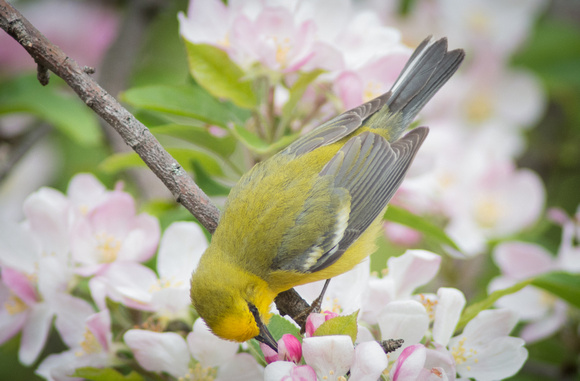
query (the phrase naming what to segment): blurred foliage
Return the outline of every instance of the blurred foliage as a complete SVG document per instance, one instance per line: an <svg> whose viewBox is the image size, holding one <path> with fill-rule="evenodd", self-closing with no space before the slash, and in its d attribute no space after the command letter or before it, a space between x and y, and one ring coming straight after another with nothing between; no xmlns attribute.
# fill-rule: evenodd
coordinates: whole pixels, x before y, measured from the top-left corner
<svg viewBox="0 0 580 381"><path fill-rule="evenodd" d="M546 15L539 19L525 47L513 59L513 64L533 71L542 81L548 95L548 108L543 119L528 134L528 149L520 160L520 164L531 168L541 175L546 186L548 198L547 205L562 207L572 215L578 205L578 189L580 189L580 120L580 39L580 25Z"/></svg>

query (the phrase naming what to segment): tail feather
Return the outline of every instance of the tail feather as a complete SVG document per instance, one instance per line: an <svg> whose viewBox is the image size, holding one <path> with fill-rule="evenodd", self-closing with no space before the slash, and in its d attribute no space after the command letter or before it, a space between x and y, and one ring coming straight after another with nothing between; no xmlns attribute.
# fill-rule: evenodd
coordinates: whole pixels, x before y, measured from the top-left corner
<svg viewBox="0 0 580 381"><path fill-rule="evenodd" d="M444 38L434 41L429 37L419 45L410 58L390 91L391 95L386 103L390 112L401 112L402 120L400 131L396 131L394 138L398 137L411 122L423 107L457 70L465 55L464 51L460 49L447 52L447 39Z"/></svg>

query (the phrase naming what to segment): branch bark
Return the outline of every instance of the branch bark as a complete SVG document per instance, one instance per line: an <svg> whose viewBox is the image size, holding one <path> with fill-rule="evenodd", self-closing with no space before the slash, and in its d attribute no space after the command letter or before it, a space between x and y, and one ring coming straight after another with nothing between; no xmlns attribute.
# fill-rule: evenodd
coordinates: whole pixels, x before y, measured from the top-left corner
<svg viewBox="0 0 580 381"><path fill-rule="evenodd" d="M62 78L90 108L117 131L127 145L131 147L185 208L192 213L207 230L213 234L219 221L219 211L206 194L198 187L181 166L161 145L145 126L140 122L94 80L90 76L91 71L81 67L45 37L11 5L4 0L0 0L0 27L21 44L36 62L38 66L39 79L43 85L48 84L48 69ZM302 312L310 307L293 288L280 294L276 299L276 305L283 315L288 315L302 326L305 322Z"/></svg>
<svg viewBox="0 0 580 381"><path fill-rule="evenodd" d="M190 211L207 230L213 233L219 220L219 210L195 183L182 167L161 145L145 126L141 123L86 73L78 63L49 41L10 4L4 0L0 0L0 27L21 44L36 62L39 68L39 76L43 85L49 82L46 70L51 71L63 79L91 109L114 128L128 145L132 148L186 209Z"/></svg>

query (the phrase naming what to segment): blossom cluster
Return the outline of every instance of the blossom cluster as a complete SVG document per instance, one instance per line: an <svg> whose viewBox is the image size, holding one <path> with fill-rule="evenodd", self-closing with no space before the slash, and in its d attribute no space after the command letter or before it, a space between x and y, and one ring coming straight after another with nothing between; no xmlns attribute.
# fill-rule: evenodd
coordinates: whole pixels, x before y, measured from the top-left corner
<svg viewBox="0 0 580 381"><path fill-rule="evenodd" d="M264 72L280 80L274 82L275 105L279 109L288 99L288 90L301 73L319 69L325 70L306 92L296 112L317 104L312 121L318 122L331 115L358 105L388 91L415 47L428 35L447 36L451 46L466 49L467 58L461 69L430 102L420 116L420 123L431 126L431 132L394 202L417 214L430 215L445 222L445 231L459 245L462 255L472 256L485 252L489 241L510 236L528 228L538 220L543 210L545 194L542 182L536 173L516 167L515 160L525 147L523 134L542 116L545 105L543 90L537 78L526 70L508 67L509 58L525 41L533 21L542 9L545 1L537 0L528 2L471 0L462 2L459 7L454 1L438 0L417 2L408 16L402 18L397 11L397 2L369 1L355 4L349 0L331 1L230 1L226 7L220 0L202 1L191 0L187 16L180 14L180 33L187 41L214 45L222 49L251 77ZM386 231L395 241L409 244L421 237L400 227L389 226ZM330 107L336 97L339 101L338 108Z"/></svg>
<svg viewBox="0 0 580 381"><path fill-rule="evenodd" d="M73 374L75 369L85 366L102 367L115 364L115 353L120 347L112 341L111 320L107 300L141 311L149 311L162 328L173 319L182 318L190 322L188 283L193 260L201 255L208 243L198 225L174 223L166 230L157 255L157 273L143 264L156 253L160 238L160 227L157 219L145 213L137 214L134 198L122 190L120 184L112 191L108 191L93 175L79 174L71 180L66 195L50 188L43 188L28 196L23 206L26 219L20 224L3 221L0 230L0 319L1 323L0 344L21 332L19 358L24 365L30 365L36 361L46 343L53 322L63 342L69 349L63 353L49 355L38 367L37 373L48 379L63 379ZM175 247L174 235L179 235L179 247Z"/></svg>
<svg viewBox="0 0 580 381"><path fill-rule="evenodd" d="M517 314L507 309L487 310L482 311L462 328L459 323L466 300L462 292L454 288L440 287L435 294L415 293L415 289L429 283L437 274L441 261L441 256L423 250L408 250L404 255L390 258L387 264L388 274L380 278L369 274L368 263L362 263L352 271L332 280L321 306L328 311L323 314L311 314L306 325L306 336L303 340L301 352L293 337L281 339L286 343L272 363L266 367L266 379L271 380L285 379L281 375L290 377L306 371L299 361L301 353L306 366L310 366L319 379L338 379L349 371L352 379L376 380L382 376L390 380L456 380L456 373L461 377L483 380L503 379L516 373L527 359L527 351L523 346L525 340L508 336L518 321ZM323 322L350 311L359 311L358 331L355 346L349 336L315 336L316 330ZM404 339L402 346L387 355L378 342L390 339ZM296 288L303 295L316 295L323 283L319 282ZM302 376L309 380L317 380L313 377ZM269 348L262 346L265 353Z"/></svg>
<svg viewBox="0 0 580 381"><path fill-rule="evenodd" d="M419 2L407 18L399 19L387 12L385 22L395 25L410 39L417 39L422 33L447 35L451 44L466 49L467 60L459 72L425 108L421 122L432 127L430 136L416 160L422 164L416 175L405 183L399 197L400 203L418 213L444 216L448 220L445 229L459 246L464 255L471 256L485 252L490 241L512 236L532 226L541 216L544 205L545 193L541 179L532 170L516 168L515 160L525 149L525 131L536 124L545 110L545 95L538 79L525 69L509 67L509 61L515 52L522 47L535 19L546 3L542 0L520 3L516 1L492 1L472 0L458 3L445 0Z"/></svg>
<svg viewBox="0 0 580 381"><path fill-rule="evenodd" d="M523 340L508 336L517 321L516 314L506 309L483 311L454 337L466 299L458 289L440 288L436 294L414 294L415 289L429 282L438 273L441 257L428 251L412 250L388 260L389 273L381 278L370 275L368 260L351 271L332 280L321 307L331 312L310 315L302 344L292 335L283 335L277 354L263 349L268 366L264 369L244 346L214 337L203 321L192 314L188 293L190 277L207 245L207 240L197 224L190 222L175 222L167 227L161 239L158 219L144 213L136 214L134 199L119 186L110 192L91 174L79 174L71 180L66 195L50 188L43 188L29 196L24 203L25 221L19 224L3 223L0 253L0 299L1 343L21 332L19 359L26 366L34 363L45 345L54 318L54 328L69 349L43 358L36 373L49 380L70 380L77 369L85 367L104 368L126 365L120 352L129 351L142 369L152 372L163 372L176 378L195 379L203 377L226 380L244 373L245 379L281 380L286 376L335 379L350 372L352 379L376 379L383 374L393 380L414 379L406 375L432 373L455 379L455 374L480 379L499 379L513 374L521 367L527 356ZM324 321L359 310L356 347L349 336L315 336L316 330ZM111 302L142 313L138 319L127 321L110 311ZM387 356L377 340L404 339L403 346ZM320 282L299 287L300 294L313 299L320 290ZM156 253L155 271L144 265ZM176 321L193 329L171 330ZM120 327L114 336L112 326Z"/></svg>

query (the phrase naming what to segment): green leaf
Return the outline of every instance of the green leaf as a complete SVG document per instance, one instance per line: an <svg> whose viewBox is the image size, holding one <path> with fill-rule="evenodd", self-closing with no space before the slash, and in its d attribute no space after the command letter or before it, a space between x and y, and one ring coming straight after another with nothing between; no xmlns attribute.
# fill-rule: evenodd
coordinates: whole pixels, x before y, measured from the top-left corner
<svg viewBox="0 0 580 381"><path fill-rule="evenodd" d="M176 148L171 148L166 150L183 166L185 170L190 171L194 170L191 164L193 160L202 165L205 171L212 175L223 175L223 171L218 163L214 158L207 154L196 150ZM105 160L99 165L99 169L107 173L116 173L131 168L146 167L145 163L142 160L135 152L128 152L126 153L120 153L112 155Z"/></svg>
<svg viewBox="0 0 580 381"><path fill-rule="evenodd" d="M235 151L236 145L236 139L230 135L222 137L217 137L211 134L206 128L201 127L173 124L169 124L149 128L150 130L155 136L164 135L175 137L205 148L223 157L228 157Z"/></svg>
<svg viewBox="0 0 580 381"><path fill-rule="evenodd" d="M161 85L148 86L130 89L121 94L122 100L136 107L157 111L173 115L188 117L205 123L217 125L224 127L231 123L236 123L243 124L250 116L250 112L239 108L228 102L220 102L198 85L169 86Z"/></svg>
<svg viewBox="0 0 580 381"><path fill-rule="evenodd" d="M216 97L228 99L240 107L249 108L255 107L257 103L256 97L252 89L252 85L250 81L244 78L245 73L230 59L226 52L212 45L206 44L195 44L185 40L190 72L197 82Z"/></svg>
<svg viewBox="0 0 580 381"><path fill-rule="evenodd" d="M439 227L426 220L424 217L418 216L402 208L390 204L385 214L384 218L389 221L398 223L414 229L422 233L427 237L432 239L444 247L449 247L455 250L460 251L456 243Z"/></svg>
<svg viewBox="0 0 580 381"><path fill-rule="evenodd" d="M289 90L290 94L288 101L284 105L282 111L282 117L280 121L280 128L284 129L291 119L297 104L302 97L307 88L318 76L325 71L321 69L317 69L307 73L302 73L298 79Z"/></svg>
<svg viewBox="0 0 580 381"><path fill-rule="evenodd" d="M214 180L205 170L202 165L194 161L192 163L193 171L195 175L196 184L203 190L203 192L209 196L225 196L229 195L230 188L219 183Z"/></svg>
<svg viewBox="0 0 580 381"><path fill-rule="evenodd" d="M329 320L324 322L315 332L315 336L343 335L347 335L351 337L353 345L356 340L357 335L358 331L357 322L357 318L359 311L357 311L352 314L345 316L338 316Z"/></svg>
<svg viewBox="0 0 580 381"><path fill-rule="evenodd" d="M531 284L547 291L564 300L575 307L580 308L580 274L572 274L564 272L552 272L537 277L532 280Z"/></svg>
<svg viewBox="0 0 580 381"><path fill-rule="evenodd" d="M112 368L105 368L103 369L91 367L85 367L76 369L72 377L78 377L83 378L87 380L94 381L140 381L144 380L143 376L134 371L126 375L124 375Z"/></svg>
<svg viewBox="0 0 580 381"><path fill-rule="evenodd" d="M580 77L577 70L580 65L580 27L576 24L564 22L560 20L546 18L538 23L533 34L526 43L524 48L514 57L514 64L528 67L540 75L548 86L580 86Z"/></svg>
<svg viewBox="0 0 580 381"><path fill-rule="evenodd" d="M494 303L499 299L504 296L512 294L519 291L525 287L531 284L532 280L525 280L505 289L495 291L490 294L483 300L479 302L473 304L467 307L463 312L459 322L456 329L461 329L480 312L493 306Z"/></svg>
<svg viewBox="0 0 580 381"><path fill-rule="evenodd" d="M269 144L253 133L238 125L235 125L231 131L238 140L248 148L254 152L260 154L270 154L275 153L284 148L298 137L298 134L288 135L284 136L280 139L273 143Z"/></svg>
<svg viewBox="0 0 580 381"><path fill-rule="evenodd" d="M131 71L131 86L142 86L156 84L183 84L189 77L186 54L181 40L176 32L179 28L179 21L175 16L178 12L183 10L186 5L186 1L181 0L177 1L164 1L162 12L156 12L154 17L148 21L147 27L144 31L143 40L140 44L139 55Z"/></svg>
<svg viewBox="0 0 580 381"><path fill-rule="evenodd" d="M31 114L49 123L77 143L86 146L97 146L102 140L102 132L98 124L95 114L77 97L63 93L58 85L59 80L55 78L51 79L51 83L45 87L39 84L35 76L25 75L0 84L0 114L22 112Z"/></svg>
<svg viewBox="0 0 580 381"><path fill-rule="evenodd" d="M301 336L299 332L299 328L295 325L286 319L281 316L277 315L273 315L268 324L268 329L276 341L279 341L284 334L291 334L298 338L301 342Z"/></svg>

